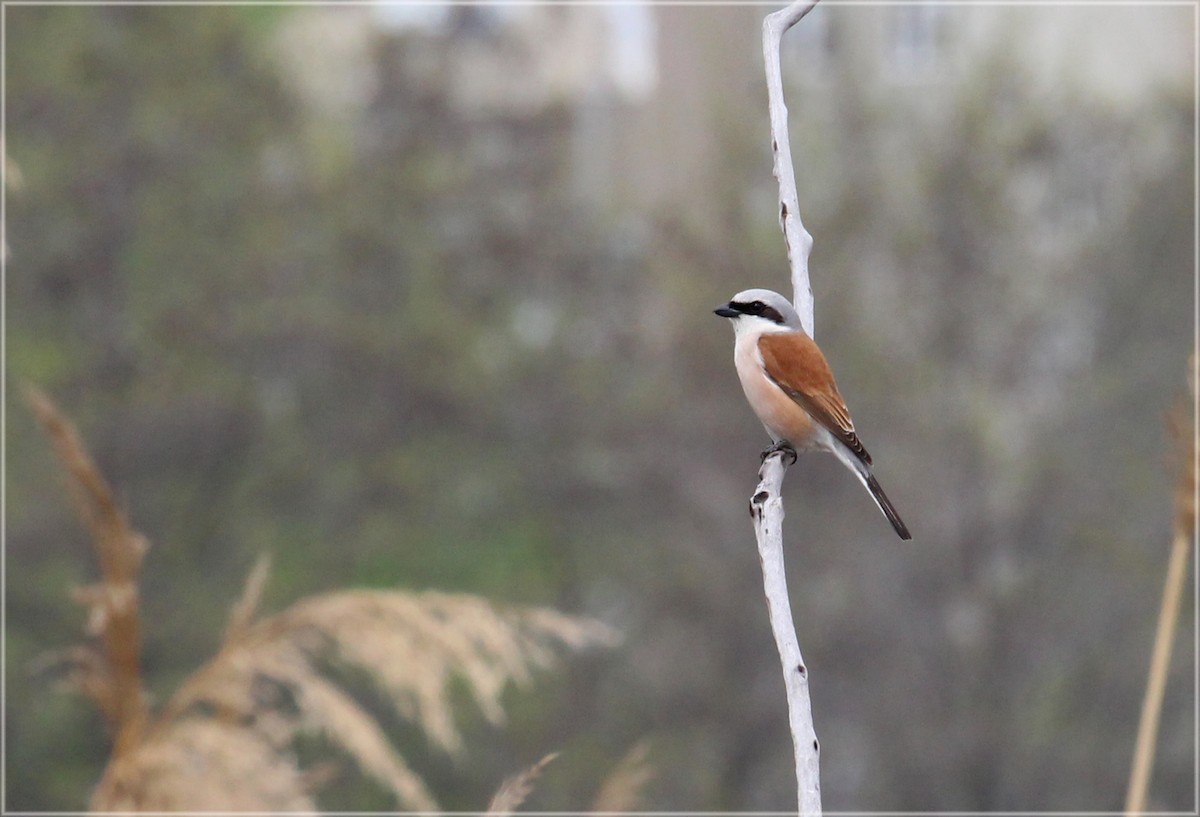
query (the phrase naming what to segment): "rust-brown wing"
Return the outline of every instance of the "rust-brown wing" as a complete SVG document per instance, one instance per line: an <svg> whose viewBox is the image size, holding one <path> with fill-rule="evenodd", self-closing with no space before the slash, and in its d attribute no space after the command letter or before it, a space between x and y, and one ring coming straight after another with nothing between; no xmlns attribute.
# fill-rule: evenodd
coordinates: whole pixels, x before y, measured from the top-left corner
<svg viewBox="0 0 1200 817"><path fill-rule="evenodd" d="M768 377L836 438L843 443L863 462L868 465L873 461L857 437L849 412L834 380L830 367L814 341L801 331L793 332L764 334L759 339L758 346Z"/></svg>

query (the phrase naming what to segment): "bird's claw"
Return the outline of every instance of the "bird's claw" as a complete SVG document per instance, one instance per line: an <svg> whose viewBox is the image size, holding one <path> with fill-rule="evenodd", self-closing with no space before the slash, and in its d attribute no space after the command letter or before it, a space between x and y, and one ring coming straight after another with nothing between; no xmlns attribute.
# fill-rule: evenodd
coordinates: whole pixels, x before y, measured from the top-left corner
<svg viewBox="0 0 1200 817"><path fill-rule="evenodd" d="M785 441L777 441L762 451L760 458L760 462L765 461L766 458L776 453L782 453L785 458L785 464L789 466L793 464L797 461L797 453L793 446Z"/></svg>

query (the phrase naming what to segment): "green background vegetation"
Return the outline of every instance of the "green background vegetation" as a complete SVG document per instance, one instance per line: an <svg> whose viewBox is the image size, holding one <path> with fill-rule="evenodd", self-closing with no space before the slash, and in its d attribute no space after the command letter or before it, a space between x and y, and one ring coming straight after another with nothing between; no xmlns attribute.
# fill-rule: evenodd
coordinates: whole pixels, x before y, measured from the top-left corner
<svg viewBox="0 0 1200 817"><path fill-rule="evenodd" d="M316 113L291 84L275 36L303 8L8 7L7 151L21 178L7 193L7 809L81 810L107 756L103 722L81 699L57 692L42 656L77 640L82 617L65 592L95 575L56 466L14 386L38 383L73 417L152 548L143 569L147 676L158 701L213 651L245 572L263 550L275 560L265 606L276 610L306 594L346 587L438 588L597 616L625 631L624 647L586 656L509 698L510 725L496 730L464 704L465 760L449 761L403 723L385 725L447 809L481 808L504 776L558 749L529 807L582 809L607 770L641 737L651 740L647 809L787 809L794 793L782 693L744 507L764 438L744 405L730 366L730 331L708 311L745 286L787 287L782 242L775 224L760 76L696 74L716 166L699 168L704 195L653 210L616 198L598 204L572 186L579 112L564 100L529 111L466 115L443 87L412 70L424 35L382 30L367 44L376 83L364 107L343 118ZM826 90L789 86L802 211L812 234L816 327L882 481L916 536L901 546L858 486L832 459L807 458L788 476L786 533L798 630L810 667L827 809L1112 810L1121 805L1172 517L1162 416L1182 389L1192 333L1193 99L1167 88L1122 107L1035 93L1002 50L940 87L940 116L916 116L903 95L847 64L829 73ZM1151 807L1192 807L1192 626L1185 620L1170 684ZM703 65L732 50L754 58L758 12L754 9L665 11L729 33ZM385 793L352 779L326 793L330 809L388 809ZM441 59L453 61L468 34L446 34Z"/></svg>

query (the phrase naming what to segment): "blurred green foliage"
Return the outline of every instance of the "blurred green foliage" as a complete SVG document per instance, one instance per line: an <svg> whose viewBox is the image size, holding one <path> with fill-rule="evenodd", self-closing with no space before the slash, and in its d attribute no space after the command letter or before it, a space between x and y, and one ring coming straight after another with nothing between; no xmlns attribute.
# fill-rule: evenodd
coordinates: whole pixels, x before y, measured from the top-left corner
<svg viewBox="0 0 1200 817"><path fill-rule="evenodd" d="M9 56L11 117L22 124L10 142L28 192L13 195L14 252L9 283L9 367L15 377L48 387L72 411L154 547L146 565L147 670L160 698L214 647L241 571L258 550L274 551L278 567L271 592L277 603L336 585L454 587L520 601L555 601L564 558L493 417L479 411L501 379L470 354L507 316L457 284L462 271L437 240L438 204L463 195L467 179L443 179L435 168L455 161L444 111L418 105L408 138L347 146L354 159L334 180L310 177L319 146L305 139L298 105L281 84L266 48L280 14L237 8L23 8L11 21L20 33ZM86 546L68 518L65 494L33 495L34 484L54 485L46 449L18 403L10 405L15 490L10 491L11 563L23 579L10 593L10 612L22 637L31 625L22 611L49 602L68 630L77 625L62 593L87 577ZM14 759L55 756L73 765L68 788L64 767L11 768L9 801L30 808L77 809L104 753L104 734L15 719L10 734L22 747ZM37 638L10 637L10 658L21 679L32 657L56 644L50 627ZM36 703L57 713L63 704L44 698Z"/></svg>
<svg viewBox="0 0 1200 817"><path fill-rule="evenodd" d="M627 631L627 646L511 696L511 725L500 733L463 707L469 755L460 765L430 750L410 726L388 723L397 744L449 809L481 809L500 780L554 749L565 753L545 774L530 807L583 809L611 764L647 733L657 774L646 807L656 809L786 809L793 794L781 691L744 512L762 439L731 375L728 331L707 311L745 285L785 286L758 79L715 69L699 117L720 167L684 169L713 185L667 212L593 203L572 188L578 114L566 100L523 112L468 114L416 64L457 59L457 34L430 50L418 35L379 31L366 42L374 88L351 118L323 117L303 101L279 56L279 31L304 10L276 7L20 6L7 8L7 139L23 185L8 192L7 346L10 386L37 382L73 416L152 548L144 568L148 682L160 701L213 650L244 573L261 550L275 556L267 608L336 586L435 587L601 615ZM803 213L813 235L817 330L885 485L917 537L902 549L837 463L807 459L788 476L788 535L797 621L812 676L828 806L835 809L1102 810L1120 806L1171 517L1159 419L1182 384L1191 326L1192 100L1152 94L1134 111L1032 100L1002 52L944 88L941 118L911 112L912 99L847 61L829 72L826 93L804 86L792 104ZM100 720L78 699L54 692L44 655L77 639L81 621L65 590L92 577L89 552L46 446L12 387L7 391L7 808L79 810L108 751ZM1163 807L1182 808L1192 793L1190 652L1179 650L1155 787ZM711 12L721 49L755 47L757 9ZM382 793L351 777L327 793L331 809L388 808Z"/></svg>

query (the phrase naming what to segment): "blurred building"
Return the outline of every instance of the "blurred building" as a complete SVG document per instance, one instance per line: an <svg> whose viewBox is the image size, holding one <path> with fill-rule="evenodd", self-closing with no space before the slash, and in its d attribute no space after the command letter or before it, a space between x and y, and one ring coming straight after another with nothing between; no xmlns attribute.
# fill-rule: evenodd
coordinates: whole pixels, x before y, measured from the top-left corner
<svg viewBox="0 0 1200 817"><path fill-rule="evenodd" d="M649 212L685 210L702 224L720 217L720 206L712 201L721 169L725 122L743 122L768 145L759 32L764 8L754 6L613 5L390 5L311 7L296 15L281 37L298 82L313 105L337 115L363 107L379 83L369 64L370 43L381 38L403 39L409 78L441 93L464 119L473 123L540 115L551 108L569 111L572 124L571 173L580 198L601 206L631 205ZM880 6L819 6L784 38L785 84L794 122L837 108L844 95L881 96L937 118L964 77L986 70L1017 72L1030 97L1051 105L1069 98L1118 109L1138 105L1154 92L1191 93L1195 59L1190 10L1173 6L944 5L897 3Z"/></svg>

